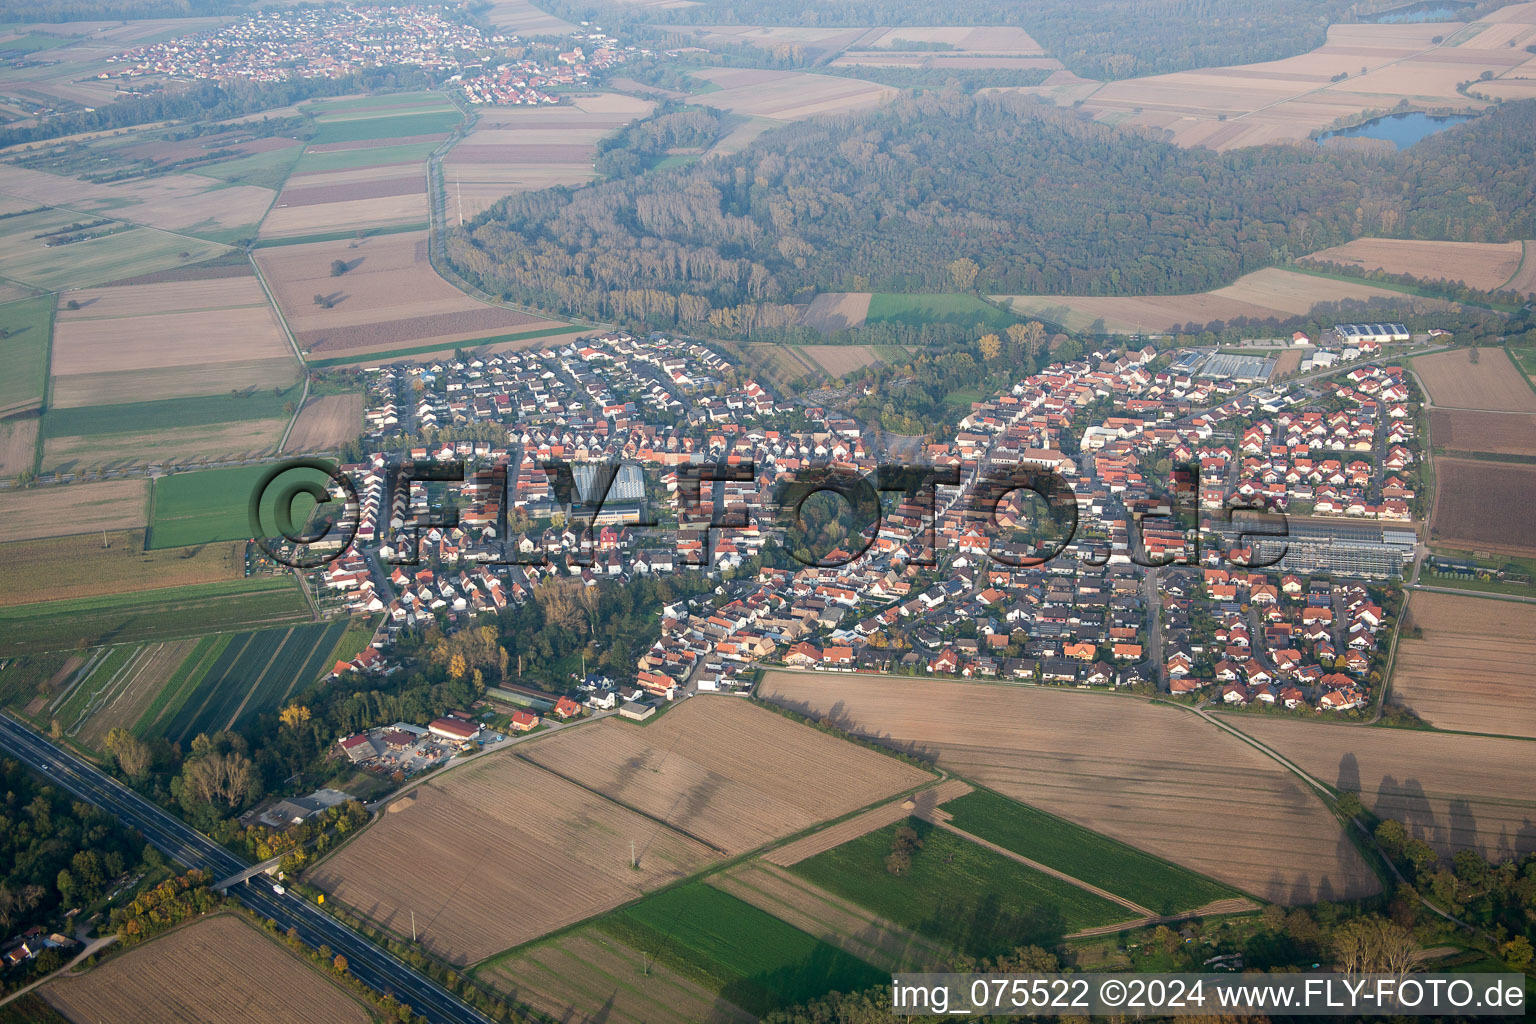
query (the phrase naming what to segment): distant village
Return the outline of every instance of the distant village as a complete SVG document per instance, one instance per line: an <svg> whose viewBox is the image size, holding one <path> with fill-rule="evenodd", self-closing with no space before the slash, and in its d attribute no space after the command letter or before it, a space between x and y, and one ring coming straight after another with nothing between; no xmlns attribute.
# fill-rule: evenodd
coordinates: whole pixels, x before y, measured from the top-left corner
<svg viewBox="0 0 1536 1024"><path fill-rule="evenodd" d="M374 6L329 5L296 7L256 13L215 29L144 46L106 59L117 68L101 72L98 77L132 79L152 76L185 80L237 80L277 83L292 78L337 78L375 67L412 67L437 76L454 86L470 104L532 105L557 103L556 89L589 84L597 73L624 62L630 54L641 52L595 29L583 30L554 62L505 58L520 41L515 35L489 34L456 18L449 7L428 5Z"/></svg>
<svg viewBox="0 0 1536 1024"><path fill-rule="evenodd" d="M818 465L872 475L883 458L868 430L845 413L774 392L704 343L610 333L558 348L384 366L368 372L367 461L343 467L359 488L355 544L311 579L334 607L383 615L377 645L335 673L388 671L391 637L439 625L451 632L486 614L536 599L548 580L571 578L590 586L706 567L718 583L713 592L658 609L659 634L625 679L591 676L487 694L517 711L495 731L469 716L347 738L344 755L380 773L406 778L446 757L584 714L624 712L635 718L693 691L747 692L762 667L984 678L1081 687L1133 687L1181 699L1329 714L1365 709L1382 684L1384 635L1401 600L1395 584L1415 552L1418 392L1404 371L1379 357L1395 337L1331 334L1305 344L1326 358L1318 376L1251 385L1224 374L1206 375L1182 353L1106 350L1050 367L971 407L952 438L927 443L922 460L960 471L960 486L940 489L935 509L897 493L863 555L827 568L771 556L777 485ZM1035 565L1023 492L1008 494L993 514L972 501L985 471L1045 467L1071 481L1079 516L1075 536L1054 559ZM696 508L682 508L680 476L697 464L751 467L743 479L703 487ZM396 487L401 465L462 462L463 482ZM1288 536L1279 540L1225 518L1231 507L1288 511ZM575 472L564 494L545 462L619 464L612 478ZM1160 466L1192 466L1199 482L1181 502ZM439 525L445 508L457 510L457 526Z"/></svg>

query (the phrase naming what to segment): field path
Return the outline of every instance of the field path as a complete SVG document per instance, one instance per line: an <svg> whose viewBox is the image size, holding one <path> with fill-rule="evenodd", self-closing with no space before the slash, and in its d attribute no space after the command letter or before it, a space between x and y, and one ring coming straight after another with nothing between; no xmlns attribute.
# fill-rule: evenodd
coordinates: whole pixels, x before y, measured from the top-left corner
<svg viewBox="0 0 1536 1024"><path fill-rule="evenodd" d="M1147 918L1156 916L1151 910L1122 897L1001 846L959 829L943 817L929 813L924 816L926 820L964 839L1032 869L1060 880L1124 907L1139 917Z"/></svg>
<svg viewBox="0 0 1536 1024"><path fill-rule="evenodd" d="M931 814L945 815L937 807L972 792L972 786L960 779L948 778L938 784L856 815L822 830L769 851L762 859L779 867L788 867L914 815L927 817Z"/></svg>

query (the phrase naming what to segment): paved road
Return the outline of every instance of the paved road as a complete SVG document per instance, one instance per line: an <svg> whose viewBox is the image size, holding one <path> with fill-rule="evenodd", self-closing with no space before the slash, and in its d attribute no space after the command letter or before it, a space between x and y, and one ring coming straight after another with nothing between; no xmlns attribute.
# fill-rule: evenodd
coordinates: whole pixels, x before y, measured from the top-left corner
<svg viewBox="0 0 1536 1024"><path fill-rule="evenodd" d="M203 869L216 878L231 876L249 867L244 861L79 758L59 748L12 719L0 715L0 747L49 778L65 790L116 815L170 857L185 866ZM374 989L392 995L435 1024L491 1024L490 1020L362 936L291 893L279 895L262 879L234 888L230 891L256 912L275 921L281 930L295 929L304 942L317 947L323 943L347 958L350 973Z"/></svg>

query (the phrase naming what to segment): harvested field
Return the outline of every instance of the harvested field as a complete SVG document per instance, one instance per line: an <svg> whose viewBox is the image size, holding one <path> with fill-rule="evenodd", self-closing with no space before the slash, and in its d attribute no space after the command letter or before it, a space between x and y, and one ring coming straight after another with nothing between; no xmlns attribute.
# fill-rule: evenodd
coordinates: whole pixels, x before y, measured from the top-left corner
<svg viewBox="0 0 1536 1024"><path fill-rule="evenodd" d="M1271 267L1244 276L1228 286L1205 293L1164 296L1116 297L1088 296L994 296L1018 313L1040 317L1070 330L1110 333L1172 332L1191 324L1201 327L1216 321L1287 319L1308 313L1319 303L1352 300L1389 299L1428 309L1446 308L1447 303L1437 299L1413 298L1362 282L1338 280Z"/></svg>
<svg viewBox="0 0 1536 1024"><path fill-rule="evenodd" d="M498 960L474 972L477 978L551 1018L574 1021L604 1021L613 1024L753 1024L756 1018L653 959L590 926L548 940L505 960Z"/></svg>
<svg viewBox="0 0 1536 1024"><path fill-rule="evenodd" d="M1536 682L1532 679L1531 666L1536 663L1536 605L1425 591L1411 594L1407 624L1422 628L1423 639L1400 638L1391 681L1392 701L1408 708L1433 725L1443 729L1536 738Z"/></svg>
<svg viewBox="0 0 1536 1024"><path fill-rule="evenodd" d="M144 550L144 529L109 531L104 539L100 530L66 536L0 543L0 606L105 595L241 578L244 573L244 542L155 550Z"/></svg>
<svg viewBox="0 0 1536 1024"><path fill-rule="evenodd" d="M384 817L308 874L307 879L394 933L410 935L412 909L424 948L457 964L470 963L624 903L645 891L692 874L714 858L709 848L633 811L587 791L515 756L485 758L418 788L391 805ZM631 841L638 843L639 870L630 869ZM591 725L571 730L564 738L591 731Z"/></svg>
<svg viewBox="0 0 1536 1024"><path fill-rule="evenodd" d="M83 975L53 979L40 990L44 999L76 1024L228 1024L258 1020L270 1024L305 1024L317 1020L368 1024L372 1017L362 1004L315 968L239 917L223 913L177 929L113 959Z"/></svg>
<svg viewBox="0 0 1536 1024"><path fill-rule="evenodd" d="M491 0L489 8L485 13L485 18L493 25L524 36L566 36L579 31L578 27L553 15L547 13L534 6L529 0Z"/></svg>
<svg viewBox="0 0 1536 1024"><path fill-rule="evenodd" d="M835 331L860 326L866 321L871 293L822 293L815 296L801 318L802 325L813 328L824 334L830 334Z"/></svg>
<svg viewBox="0 0 1536 1024"><path fill-rule="evenodd" d="M289 421L285 418L244 420L214 425L195 426L138 433L50 437L44 443L43 472L76 472L92 469L114 470L147 465L184 465L225 458L256 459L273 452Z"/></svg>
<svg viewBox="0 0 1536 1024"><path fill-rule="evenodd" d="M1414 359L1413 368L1421 378L1434 406L1447 408L1528 413L1536 413L1536 394L1520 373L1506 352L1495 350L1479 351L1477 363L1471 360L1471 350L1456 349Z"/></svg>
<svg viewBox="0 0 1536 1024"><path fill-rule="evenodd" d="M557 322L475 301L439 277L428 263L426 232L405 232L351 241L318 242L259 250L256 257L301 348L320 356L336 356L430 344L450 345L494 336L560 326ZM331 277L331 263L336 260L346 261L352 268L339 277ZM331 309L313 302L315 294L329 296Z"/></svg>
<svg viewBox="0 0 1536 1024"><path fill-rule="evenodd" d="M1322 782L1360 794L1365 807L1381 817L1402 820L1411 832L1445 854L1475 846L1491 856L1536 852L1536 793L1518 781L1528 779L1532 745L1526 740L1325 724L1247 716L1233 724L1281 753Z"/></svg>
<svg viewBox="0 0 1536 1024"><path fill-rule="evenodd" d="M1278 380L1289 374L1294 373L1299 369L1303 354L1299 349L1292 348L1281 353L1276 360L1275 367L1271 374L1271 380Z"/></svg>
<svg viewBox="0 0 1536 1024"><path fill-rule="evenodd" d="M643 729L614 718L521 748L520 755L716 848L723 854L737 854L928 781L928 773L894 759L841 741L736 698L702 696L686 701Z"/></svg>
<svg viewBox="0 0 1536 1024"><path fill-rule="evenodd" d="M1497 243L1451 242L1385 238L1360 238L1341 246L1323 250L1305 257L1307 261L1332 263L1407 275L1426 281L1459 281L1478 290L1498 290L1515 273L1524 252L1521 242Z"/></svg>
<svg viewBox="0 0 1536 1024"><path fill-rule="evenodd" d="M884 104L899 94L899 90L854 79L794 72L743 68L709 68L691 73L695 77L720 85L719 91L709 93L703 101L710 106L747 116L757 116L779 121L793 121L824 114L848 113Z"/></svg>
<svg viewBox="0 0 1536 1024"><path fill-rule="evenodd" d="M940 970L950 962L953 954L947 947L858 906L768 862L751 861L710 877L707 883L861 960L887 971Z"/></svg>
<svg viewBox="0 0 1536 1024"><path fill-rule="evenodd" d="M1378 882L1321 803L1277 764L1181 710L1107 696L969 683L919 682L891 677L843 677L769 671L758 688L761 696L898 748L935 757L938 764L1058 816L1267 899L1292 904L1377 891Z"/></svg>
<svg viewBox="0 0 1536 1024"><path fill-rule="evenodd" d="M1435 457L1434 464L1437 480L1430 535L1432 542L1458 548L1521 556L1536 555L1536 503L1530 499L1536 494L1536 466L1440 457Z"/></svg>
<svg viewBox="0 0 1536 1024"><path fill-rule="evenodd" d="M801 347L802 354L810 358L832 377L842 377L854 372L863 367L880 361L879 357L870 346L861 346L813 345Z"/></svg>
<svg viewBox="0 0 1536 1024"><path fill-rule="evenodd" d="M20 490L0 490L0 542L145 527L147 520L148 483L145 479L96 482Z"/></svg>
<svg viewBox="0 0 1536 1024"><path fill-rule="evenodd" d="M892 801L805 837L775 848L761 858L768 863L787 867L911 816L932 817L938 806L972 791L972 787L964 781L951 778L902 800ZM947 816L944 812L938 811L939 816Z"/></svg>
<svg viewBox="0 0 1536 1024"><path fill-rule="evenodd" d="M0 477L13 477L32 468L40 419L33 415L14 419L0 420Z"/></svg>
<svg viewBox="0 0 1536 1024"><path fill-rule="evenodd" d="M288 452L310 452L327 451L346 441L360 436L362 430L363 396L359 393L312 398L299 414L284 450Z"/></svg>
<svg viewBox="0 0 1536 1024"><path fill-rule="evenodd" d="M1435 447L1455 451L1521 455L1536 455L1536 414L1482 412L1456 409L1433 409L1431 415L1431 433Z"/></svg>
<svg viewBox="0 0 1536 1024"><path fill-rule="evenodd" d="M347 184L323 184L292 186L285 188L278 198L277 208L307 206L353 200L363 200L425 193L427 184L425 173L413 173L408 175L383 178Z"/></svg>
<svg viewBox="0 0 1536 1024"><path fill-rule="evenodd" d="M295 381L298 367L282 329L255 276L243 276L77 290L61 295L54 335L52 404L57 407L79 407L228 393L232 380L244 387L287 387Z"/></svg>
<svg viewBox="0 0 1536 1024"><path fill-rule="evenodd" d="M425 189L418 192L306 205L274 207L262 224L260 238L297 237L339 231L354 231L369 228L424 222L428 216L428 204Z"/></svg>
<svg viewBox="0 0 1536 1024"><path fill-rule="evenodd" d="M507 194L562 185L579 186L595 177L593 165L598 140L652 111L653 102L615 94L579 97L573 105L553 107L482 107L475 129L453 147L442 162L450 214L473 217Z"/></svg>

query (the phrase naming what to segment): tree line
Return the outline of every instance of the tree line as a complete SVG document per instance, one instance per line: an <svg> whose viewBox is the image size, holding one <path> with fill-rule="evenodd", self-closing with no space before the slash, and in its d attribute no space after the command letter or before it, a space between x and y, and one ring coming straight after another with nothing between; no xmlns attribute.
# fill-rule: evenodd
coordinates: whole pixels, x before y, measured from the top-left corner
<svg viewBox="0 0 1536 1024"><path fill-rule="evenodd" d="M1224 153L1177 148L1146 133L1125 132L1023 97L944 94L915 95L871 112L792 126L764 136L740 154L572 189L557 188L508 196L449 239L449 258L468 281L506 299L583 316L742 337L781 339L815 291L975 291L985 294L1179 294L1219 287L1248 272L1366 235L1484 241L1531 237L1536 217L1530 194L1536 101L1504 104L1495 112L1397 154L1334 153L1308 146L1260 147ZM954 274L957 255L976 268L962 283Z"/></svg>

